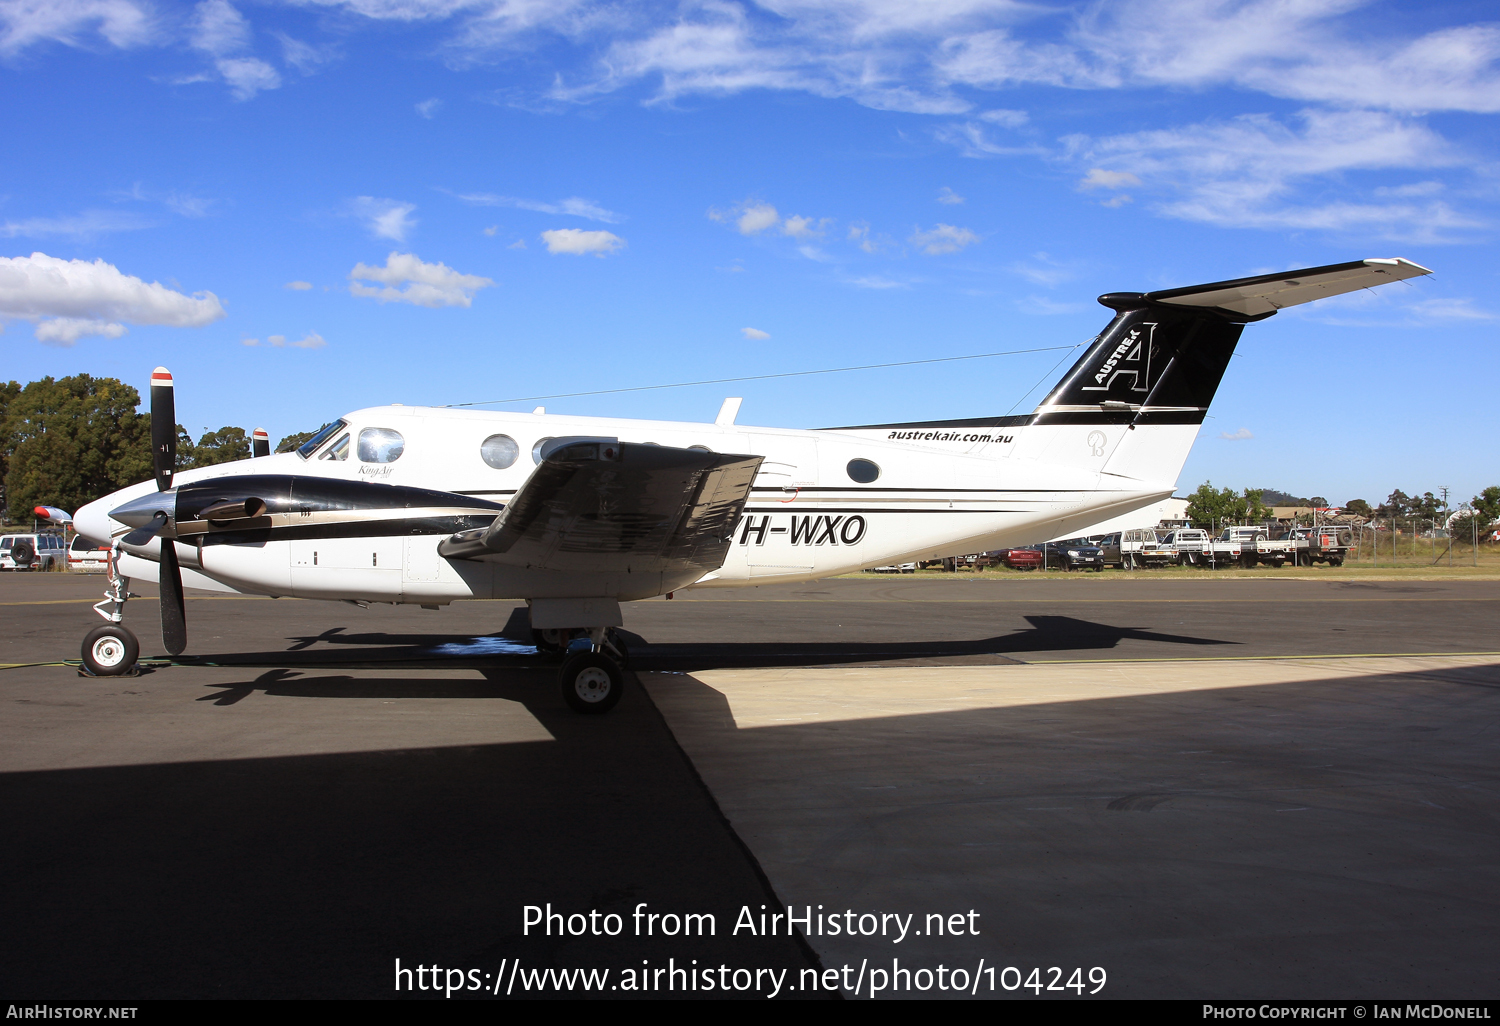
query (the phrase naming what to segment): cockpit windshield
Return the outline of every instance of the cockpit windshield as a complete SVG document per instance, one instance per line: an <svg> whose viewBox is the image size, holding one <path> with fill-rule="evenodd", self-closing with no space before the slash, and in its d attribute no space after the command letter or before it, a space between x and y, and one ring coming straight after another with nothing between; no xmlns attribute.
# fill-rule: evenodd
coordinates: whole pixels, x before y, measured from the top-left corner
<svg viewBox="0 0 1500 1026"><path fill-rule="evenodd" d="M335 433L346 426L346 422L340 419L324 426L297 449L298 455L305 460L310 458L317 449Z"/></svg>

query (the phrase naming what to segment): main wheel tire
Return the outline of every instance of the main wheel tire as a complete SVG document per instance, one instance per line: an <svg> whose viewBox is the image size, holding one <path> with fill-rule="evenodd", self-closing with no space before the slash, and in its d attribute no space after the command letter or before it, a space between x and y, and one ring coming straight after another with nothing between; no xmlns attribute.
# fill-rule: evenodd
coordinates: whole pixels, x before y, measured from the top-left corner
<svg viewBox="0 0 1500 1026"><path fill-rule="evenodd" d="M533 643L540 655L552 658L560 658L565 654L570 632L556 629L533 629Z"/></svg>
<svg viewBox="0 0 1500 1026"><path fill-rule="evenodd" d="M139 642L132 632L120 625L108 624L92 630L85 638L82 645L81 656L84 666L96 676L114 676L126 673L135 666L139 653Z"/></svg>
<svg viewBox="0 0 1500 1026"><path fill-rule="evenodd" d="M619 702L623 688L623 672L613 659L599 653L581 652L571 656L564 662L560 672L560 684L564 700L573 711L585 714L599 714L609 711Z"/></svg>

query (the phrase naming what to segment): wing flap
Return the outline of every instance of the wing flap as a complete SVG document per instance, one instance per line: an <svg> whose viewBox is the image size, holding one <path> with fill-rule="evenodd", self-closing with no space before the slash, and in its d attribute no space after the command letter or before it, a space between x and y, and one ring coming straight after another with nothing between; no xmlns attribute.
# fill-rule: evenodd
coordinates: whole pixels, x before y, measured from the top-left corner
<svg viewBox="0 0 1500 1026"><path fill-rule="evenodd" d="M1173 305L1217 308L1251 316L1269 315L1279 309L1378 285L1432 273L1429 269L1401 258L1372 259L1148 293L1144 299Z"/></svg>

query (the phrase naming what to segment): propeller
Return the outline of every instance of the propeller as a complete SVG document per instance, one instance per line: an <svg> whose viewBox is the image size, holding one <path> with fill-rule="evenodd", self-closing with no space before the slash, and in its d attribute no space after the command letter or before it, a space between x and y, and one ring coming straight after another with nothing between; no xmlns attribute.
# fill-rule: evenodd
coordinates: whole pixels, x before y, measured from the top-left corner
<svg viewBox="0 0 1500 1026"><path fill-rule="evenodd" d="M152 374L150 400L153 470L159 493L171 489L175 467L177 442L173 377L165 367L157 367ZM159 572L160 610L163 645L172 656L180 655L187 646L185 610L180 568L175 549L176 541L170 538L161 538ZM159 534L171 521L164 511L155 514L149 524L130 533L125 539L126 543L143 544Z"/></svg>
<svg viewBox="0 0 1500 1026"><path fill-rule="evenodd" d="M152 374L150 396L151 426L151 439L154 475L159 492L171 489L175 468L177 436L176 431L174 388L172 374L164 367L157 367Z"/></svg>
<svg viewBox="0 0 1500 1026"><path fill-rule="evenodd" d="M258 458L270 455L269 435L264 428L255 428L252 435L252 458Z"/></svg>

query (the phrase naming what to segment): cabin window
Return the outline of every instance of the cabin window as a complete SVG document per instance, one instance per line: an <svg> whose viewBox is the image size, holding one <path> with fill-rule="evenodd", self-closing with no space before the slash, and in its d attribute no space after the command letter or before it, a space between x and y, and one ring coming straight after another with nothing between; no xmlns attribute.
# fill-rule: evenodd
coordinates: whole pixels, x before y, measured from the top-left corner
<svg viewBox="0 0 1500 1026"><path fill-rule="evenodd" d="M394 429L375 427L368 427L360 431L358 442L358 453L360 461L368 463L392 463L399 459L404 451L404 437Z"/></svg>
<svg viewBox="0 0 1500 1026"><path fill-rule="evenodd" d="M542 450L545 445L553 440L555 436L549 436L540 439L535 443L531 451L533 462L539 465L542 461Z"/></svg>
<svg viewBox="0 0 1500 1026"><path fill-rule="evenodd" d="M349 434L344 434L319 456L320 460L344 461L348 457L350 442Z"/></svg>
<svg viewBox="0 0 1500 1026"><path fill-rule="evenodd" d="M513 438L505 434L496 434L488 437L481 443L480 454L483 461L487 466L497 470L507 469L515 463L519 454L519 446Z"/></svg>
<svg viewBox="0 0 1500 1026"><path fill-rule="evenodd" d="M325 425L297 449L298 455L305 460L310 458L319 447L339 430L346 426L346 422L341 419Z"/></svg>
<svg viewBox="0 0 1500 1026"><path fill-rule="evenodd" d="M877 464L865 459L855 459L848 462L846 470L849 478L858 483L865 484L872 483L878 479L881 471Z"/></svg>

